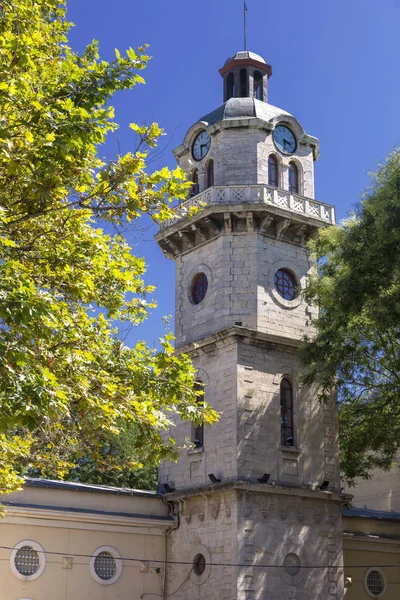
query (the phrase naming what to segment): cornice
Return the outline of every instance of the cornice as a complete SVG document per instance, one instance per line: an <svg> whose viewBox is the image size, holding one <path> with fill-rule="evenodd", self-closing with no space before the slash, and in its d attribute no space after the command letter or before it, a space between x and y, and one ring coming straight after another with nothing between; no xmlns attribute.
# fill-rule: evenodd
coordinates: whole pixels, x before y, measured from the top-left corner
<svg viewBox="0 0 400 600"><path fill-rule="evenodd" d="M219 331L214 334L205 337L197 341L178 347L177 350L180 353L185 353L191 355L209 351L211 346L216 346L231 342L233 338L247 339L253 342L257 342L261 345L273 345L274 347L281 346L292 348L294 350L298 349L303 343L301 339L296 339L289 337L262 332L241 326L233 326L233 327Z"/></svg>
<svg viewBox="0 0 400 600"><path fill-rule="evenodd" d="M342 505L348 503L351 497L343 493L332 491L322 491L318 489L312 489L308 486L295 487L291 484L286 486L278 483L264 484L243 480L228 480L228 481L215 484L208 484L179 489L173 492L166 494L167 501L178 501L199 496L204 496L231 492L232 491L248 493L298 497L334 502Z"/></svg>
<svg viewBox="0 0 400 600"><path fill-rule="evenodd" d="M32 524L36 521L45 521L44 525L56 527L63 523L68 527L73 523L87 526L90 525L122 526L126 528L156 529L165 530L170 528L174 521L171 517L160 517L147 515L143 516L135 514L123 513L109 513L100 511L80 510L72 510L67 508L32 506L20 504L16 505L12 505L4 503L6 509L6 513L2 522L28 521Z"/></svg>
<svg viewBox="0 0 400 600"><path fill-rule="evenodd" d="M268 74L268 78L272 76L272 68L270 64L255 59L250 57L245 58L240 59L236 58L229 62L224 65L219 71L222 77L231 71L238 69L243 67L252 66Z"/></svg>

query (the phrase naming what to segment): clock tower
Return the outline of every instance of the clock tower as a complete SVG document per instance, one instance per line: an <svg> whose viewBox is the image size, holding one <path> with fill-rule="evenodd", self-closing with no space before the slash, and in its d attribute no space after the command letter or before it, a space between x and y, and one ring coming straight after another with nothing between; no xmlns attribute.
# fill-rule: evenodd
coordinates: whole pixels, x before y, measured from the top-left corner
<svg viewBox="0 0 400 600"><path fill-rule="evenodd" d="M340 507L344 499L340 491L337 424L334 398L327 404L319 403L317 390L302 386L298 348L304 335L312 333L316 308L307 304L302 294L313 266L307 242L320 229L334 223L334 208L314 199L314 161L319 157L319 142L289 113L268 103L268 83L273 71L263 58L247 50L230 57L220 71L223 81L223 104L194 123L175 152L176 159L194 183L190 197L180 205L174 218L163 224L156 238L163 253L176 262L176 348L191 355L207 401L220 413L220 421L210 428L177 421L172 434L183 448L178 463L164 463L160 469L160 489L165 491L176 512L178 527L168 535L168 568L165 595L172 594L176 600L191 598L213 600L343 600L342 548ZM195 215L190 217L192 207L198 207Z"/></svg>

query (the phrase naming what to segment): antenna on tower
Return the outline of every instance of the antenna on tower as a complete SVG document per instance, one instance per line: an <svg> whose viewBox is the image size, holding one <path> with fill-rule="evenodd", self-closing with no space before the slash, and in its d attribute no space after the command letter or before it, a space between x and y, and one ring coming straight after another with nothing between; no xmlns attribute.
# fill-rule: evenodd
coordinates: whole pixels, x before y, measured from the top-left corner
<svg viewBox="0 0 400 600"><path fill-rule="evenodd" d="M246 0L244 0L244 49L246 52L247 48L247 7Z"/></svg>

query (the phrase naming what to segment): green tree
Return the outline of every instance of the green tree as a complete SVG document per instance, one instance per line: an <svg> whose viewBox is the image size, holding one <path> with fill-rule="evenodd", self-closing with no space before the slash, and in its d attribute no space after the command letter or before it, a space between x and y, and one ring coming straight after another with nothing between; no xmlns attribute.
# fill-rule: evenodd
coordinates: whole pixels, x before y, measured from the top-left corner
<svg viewBox="0 0 400 600"><path fill-rule="evenodd" d="M318 383L322 390L322 399L326 398L332 388L337 385L339 396L340 439L342 468L347 481L351 483L356 476L367 477L374 467L389 468L400 447L400 164L400 151L394 151L373 177L371 186L351 216L341 225L324 230L313 245L319 264L319 273L311 281L307 294L309 299L320 306L316 337L304 346L302 353L307 369L305 383Z"/></svg>
<svg viewBox="0 0 400 600"><path fill-rule="evenodd" d="M134 426L128 426L117 436L106 436L98 450L104 455L112 455L111 468L104 460L101 465L88 454L74 461L74 466L68 474L66 478L73 481L78 480L82 482L140 489L153 490L157 489L157 480L158 470L157 465L149 460L146 448L138 448L138 461L144 466L140 468L129 465L132 460L132 448L137 448L136 439L136 432Z"/></svg>
<svg viewBox="0 0 400 600"><path fill-rule="evenodd" d="M0 7L0 459L0 492L13 491L20 483L19 474L28 468L47 476L64 477L85 455L104 469L140 468L141 456L155 465L161 458L177 456L173 439L164 436L173 413L197 421L214 422L216 415L207 404L198 404L193 390L194 372L188 357L175 355L170 334L161 341L162 351L156 351L141 343L130 349L117 337L116 321L139 325L153 305L145 296L153 289L144 283L145 261L134 255L122 235L106 235L101 227L107 221L120 229L145 213L157 222L172 215L171 198L184 199L189 185L180 169L147 172L146 157L163 132L156 123L144 128L131 123L133 152L104 161L97 149L117 127L109 100L116 93L144 82L140 74L149 60L145 48L129 49L123 57L117 50L115 61L101 61L95 41L79 56L66 43L69 29L63 0L1 0ZM121 456L103 450L105 438L117 448L119 435L129 435L133 446Z"/></svg>

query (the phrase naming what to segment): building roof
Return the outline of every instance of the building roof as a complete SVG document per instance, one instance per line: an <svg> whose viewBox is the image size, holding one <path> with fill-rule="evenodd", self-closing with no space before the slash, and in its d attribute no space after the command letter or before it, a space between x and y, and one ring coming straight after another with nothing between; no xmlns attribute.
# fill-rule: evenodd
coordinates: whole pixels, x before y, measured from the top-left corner
<svg viewBox="0 0 400 600"><path fill-rule="evenodd" d="M240 51L230 57L225 61L224 66L235 60L252 59L262 63L266 64L266 62L264 58L257 54L249 51Z"/></svg>
<svg viewBox="0 0 400 600"><path fill-rule="evenodd" d="M292 117L291 114L284 110L262 101L252 98L240 98L236 97L230 99L219 107L198 120L206 123L210 126L218 122L226 120L237 119L258 118L265 121L269 121L278 116L284 115Z"/></svg>
<svg viewBox="0 0 400 600"><path fill-rule="evenodd" d="M163 495L153 491L132 489L130 488L122 488L110 486L98 485L75 482L62 481L45 479L25 478L25 485L31 487L35 487L64 490L68 491L107 494L136 496L155 497L160 497Z"/></svg>
<svg viewBox="0 0 400 600"><path fill-rule="evenodd" d="M346 509L342 509L342 516L347 517L355 517L369 519L373 519L395 521L400 521L400 513L396 512L382 511L368 509L354 508L350 508Z"/></svg>

